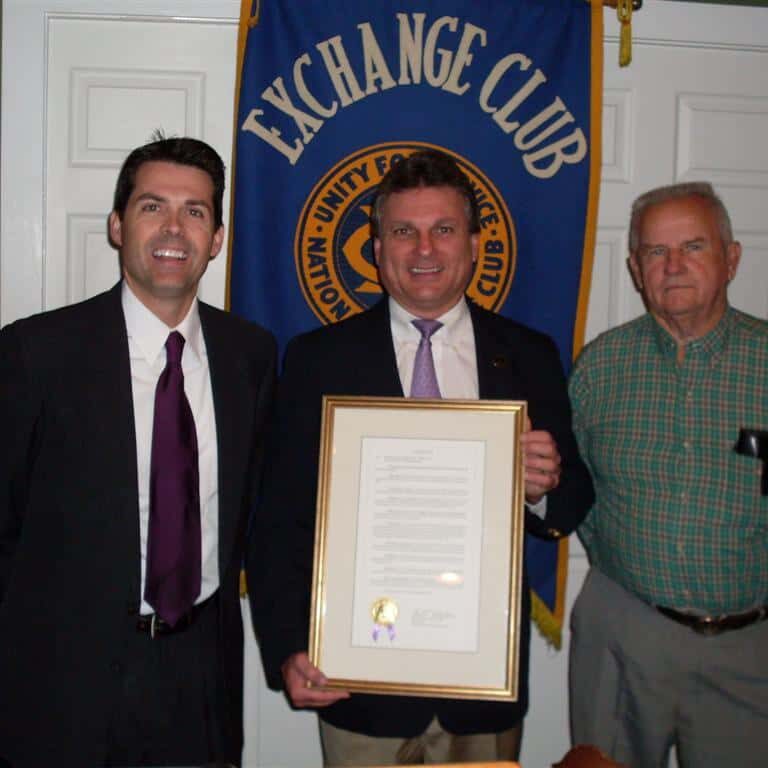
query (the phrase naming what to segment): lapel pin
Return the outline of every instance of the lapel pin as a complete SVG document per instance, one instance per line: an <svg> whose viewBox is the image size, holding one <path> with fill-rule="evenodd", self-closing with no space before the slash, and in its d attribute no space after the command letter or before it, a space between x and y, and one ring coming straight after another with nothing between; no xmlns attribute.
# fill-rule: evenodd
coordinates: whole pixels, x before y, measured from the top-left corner
<svg viewBox="0 0 768 768"><path fill-rule="evenodd" d="M492 366L495 368L505 368L507 365L507 359L505 355L498 355L492 358Z"/></svg>

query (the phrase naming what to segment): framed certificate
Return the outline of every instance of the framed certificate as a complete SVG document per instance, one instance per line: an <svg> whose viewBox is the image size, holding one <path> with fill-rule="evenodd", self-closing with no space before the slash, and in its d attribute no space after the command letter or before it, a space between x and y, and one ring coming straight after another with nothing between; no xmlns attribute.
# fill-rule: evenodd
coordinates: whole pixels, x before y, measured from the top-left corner
<svg viewBox="0 0 768 768"><path fill-rule="evenodd" d="M310 659L329 678L329 687L358 691L457 698L515 700L517 696L524 497L520 438L527 418L525 401L443 400L326 396L323 405L309 650Z"/></svg>

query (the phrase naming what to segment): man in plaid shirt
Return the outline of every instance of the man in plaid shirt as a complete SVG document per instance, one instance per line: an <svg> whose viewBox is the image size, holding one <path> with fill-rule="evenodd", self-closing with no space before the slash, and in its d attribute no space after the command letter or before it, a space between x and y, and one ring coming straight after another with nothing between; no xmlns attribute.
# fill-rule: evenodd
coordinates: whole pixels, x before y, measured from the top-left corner
<svg viewBox="0 0 768 768"><path fill-rule="evenodd" d="M732 450L742 429L757 430L752 443L768 440L768 322L732 309L727 300L727 286L734 276L741 256L741 245L733 240L729 215L709 183L687 183L651 190L634 202L631 219L629 268L649 310L646 315L606 333L585 348L576 365L570 383L576 437L595 481L596 501L579 532L592 566L573 610L570 667L571 728L574 743L592 743L632 768L664 767L673 743L683 768L724 765L734 768L768 765L768 559L768 496L761 495L761 461Z"/></svg>

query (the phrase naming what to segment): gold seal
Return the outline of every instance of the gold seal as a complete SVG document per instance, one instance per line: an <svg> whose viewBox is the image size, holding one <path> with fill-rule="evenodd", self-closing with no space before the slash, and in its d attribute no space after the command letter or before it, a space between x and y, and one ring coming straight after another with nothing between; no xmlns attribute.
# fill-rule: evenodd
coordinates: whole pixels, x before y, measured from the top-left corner
<svg viewBox="0 0 768 768"><path fill-rule="evenodd" d="M393 626L397 618L399 610L395 601L389 598L383 597L376 600L371 607L371 613L374 623L379 626L389 627Z"/></svg>

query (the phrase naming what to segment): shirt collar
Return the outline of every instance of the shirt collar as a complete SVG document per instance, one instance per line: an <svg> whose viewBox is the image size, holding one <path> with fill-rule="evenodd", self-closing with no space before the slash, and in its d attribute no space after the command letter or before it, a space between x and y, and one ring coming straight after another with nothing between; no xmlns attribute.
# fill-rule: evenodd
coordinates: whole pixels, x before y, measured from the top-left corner
<svg viewBox="0 0 768 768"><path fill-rule="evenodd" d="M152 366L163 351L169 333L177 329L185 339L183 360L185 357L188 363L199 363L205 355L205 350L200 322L198 301L195 297L185 318L175 328L170 328L138 299L127 283L123 280L121 298L128 337L133 341L146 361Z"/></svg>
<svg viewBox="0 0 768 768"><path fill-rule="evenodd" d="M686 357L693 354L714 360L723 352L733 323L734 311L729 304L724 315L715 327L702 337L687 342L685 346ZM660 350L663 355L673 357L677 355L678 343L670 333L658 323L649 312L655 337Z"/></svg>
<svg viewBox="0 0 768 768"><path fill-rule="evenodd" d="M438 337L443 343L450 344L451 339L464 324L471 321L469 309L466 299L462 297L452 309L437 318L444 325L432 335L432 340ZM407 339L410 335L416 341L420 340L421 335L418 329L410 322L420 316L413 314L400 305L391 295L388 299L391 322L394 333L400 338Z"/></svg>

